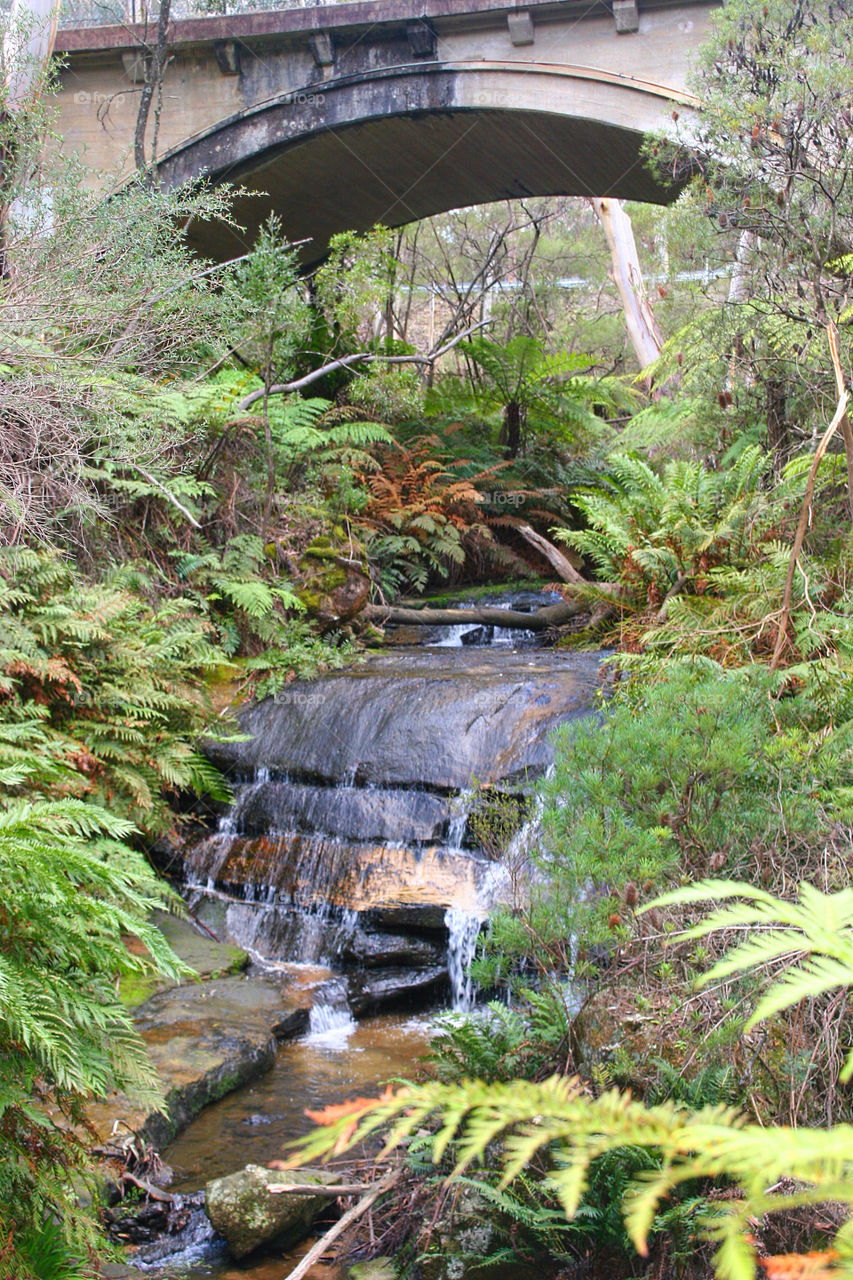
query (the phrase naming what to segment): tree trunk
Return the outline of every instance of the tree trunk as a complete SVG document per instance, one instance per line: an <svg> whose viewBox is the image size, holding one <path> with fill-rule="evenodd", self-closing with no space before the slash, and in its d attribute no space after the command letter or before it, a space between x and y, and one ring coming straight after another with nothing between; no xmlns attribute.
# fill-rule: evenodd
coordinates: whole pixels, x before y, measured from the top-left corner
<svg viewBox="0 0 853 1280"><path fill-rule="evenodd" d="M134 136L134 163L140 173L146 172L149 168L145 155L145 136L151 107L155 93L160 93L166 61L171 0L160 0L158 19L156 46L146 64L145 79L141 95ZM156 164L156 128L155 139L150 162L150 167L153 172Z"/></svg>
<svg viewBox="0 0 853 1280"><path fill-rule="evenodd" d="M468 609L428 608L417 609L389 606L367 605L360 616L371 622L381 624L390 623L402 625L449 626L468 624L540 631L562 625L577 615L588 611L590 605L576 601L564 601L529 613L513 610L506 610L493 606L485 606Z"/></svg>
<svg viewBox="0 0 853 1280"><path fill-rule="evenodd" d="M31 94L38 91L41 80L53 51L58 22L59 8L58 0L13 0L5 42L4 58L7 68L7 88L6 105L8 110L16 112ZM22 24L24 33L17 27Z"/></svg>
<svg viewBox="0 0 853 1280"><path fill-rule="evenodd" d="M503 425L501 436L501 442L505 447L505 458L510 459L516 458L520 450L525 422L525 408L517 399L512 399L504 406Z"/></svg>
<svg viewBox="0 0 853 1280"><path fill-rule="evenodd" d="M616 286L622 303L627 331L641 369L645 369L659 357L664 343L644 286L637 248L630 217L625 211L623 202L618 200L593 198L591 202L605 233L612 260L611 276Z"/></svg>
<svg viewBox="0 0 853 1280"><path fill-rule="evenodd" d="M766 421L768 445L772 458L773 473L776 480L780 479L784 467L791 455L793 443L787 418L787 400L785 383L779 378L769 380L766 385Z"/></svg>

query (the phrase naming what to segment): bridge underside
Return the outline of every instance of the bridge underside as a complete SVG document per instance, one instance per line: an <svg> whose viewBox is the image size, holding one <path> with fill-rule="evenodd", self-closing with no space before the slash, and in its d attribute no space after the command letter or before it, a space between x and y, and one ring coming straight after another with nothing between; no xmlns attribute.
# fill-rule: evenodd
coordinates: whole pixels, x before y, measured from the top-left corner
<svg viewBox="0 0 853 1280"><path fill-rule="evenodd" d="M310 239L302 253L307 264L320 259L332 234L348 229L364 230L378 222L394 226L460 206L528 196L610 196L662 203L674 195L654 178L640 153L646 130L663 125L673 106L660 92L557 74L423 71L420 67L405 76L314 86L312 92L275 100L205 131L163 159L160 176L169 186L206 174L214 181L239 183L249 193L236 199L235 213L245 232L210 226L198 227L193 237L204 253L225 258L244 252L270 211L277 210L290 240Z"/></svg>

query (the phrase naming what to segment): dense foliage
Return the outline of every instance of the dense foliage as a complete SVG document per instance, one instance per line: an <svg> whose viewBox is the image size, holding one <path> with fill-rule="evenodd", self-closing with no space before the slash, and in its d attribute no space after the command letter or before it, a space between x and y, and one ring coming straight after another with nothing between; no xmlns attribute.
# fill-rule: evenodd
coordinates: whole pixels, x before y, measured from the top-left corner
<svg viewBox="0 0 853 1280"><path fill-rule="evenodd" d="M853 239L850 166L853 12L847 0L727 0L695 69L699 114L648 145L651 159L686 185L671 211L632 210L665 339L659 361L636 383L603 242L587 203L528 200L444 215L407 229L338 236L309 280L277 217L238 261L210 266L194 256L185 229L229 216L227 190L160 191L149 175L102 201L79 165L44 147L50 128L50 71L23 75L6 40L0 106L3 355L0 372L0 1072L0 1274L28 1280L96 1275L96 1228L77 1202L86 1149L79 1126L87 1101L119 1086L156 1101L157 1085L117 991L126 972L181 973L148 915L176 904L145 861L146 842L170 829L181 792L228 796L195 744L215 727L207 692L274 694L291 680L353 659L367 637L363 605L452 584L561 573L561 591L589 608L566 642L614 646L597 715L557 734L555 764L536 801L484 794L474 827L488 856L505 859L513 900L491 920L475 970L482 985L511 999L441 1024L428 1065L435 1081L349 1110L305 1150L337 1148L390 1124L390 1142L414 1134L408 1165L429 1188L433 1161L494 1212L502 1234L490 1260L534 1259L549 1271L596 1267L607 1276L707 1277L711 1263L728 1280L765 1273L819 1277L853 1271L839 1206L853 1202L847 1081L853 721L850 608L853 431L847 416ZM705 920L695 914L707 899L726 903ZM547 540L570 549L569 569ZM815 452L831 418L838 432Z"/></svg>
<svg viewBox="0 0 853 1280"><path fill-rule="evenodd" d="M697 1277L851 1275L849 1212L851 1202L849 1066L851 755L850 578L853 436L846 410L850 341L850 13L848 5L728 2L714 17L695 75L698 117L676 121L676 138L650 140L649 155L687 186L657 231L670 253L705 256L707 281L660 308L669 323L661 357L650 371L658 395L629 418L583 424L586 474L567 477L569 509L549 523L552 535L576 552L581 570L562 590L591 606L586 637L615 645L597 716L558 732L554 770L540 788L541 820L527 832L528 864L519 866L519 842L496 807L488 853L504 851L513 900L493 917L474 970L484 988L508 987L513 999L442 1025L429 1062L435 1080L332 1115L299 1154L307 1159L382 1131L389 1149L404 1138L493 1209L507 1247L490 1259L531 1258L555 1273ZM501 345L474 338L466 352L480 404L495 396L507 455L523 454L557 402L557 383L536 386L536 300L514 307ZM626 1235L606 1211L622 1200ZM724 904L706 919L696 913L708 899ZM430 1233L414 1232L413 1254Z"/></svg>
<svg viewBox="0 0 853 1280"><path fill-rule="evenodd" d="M172 892L152 871L136 841L140 830L156 832L171 820L164 793L187 787L226 795L224 784L196 752L192 740L206 722L201 676L221 655L211 646L200 618L173 606L153 610L119 578L104 584L89 583L54 553L6 549L0 562L0 894L0 1132L4 1141L0 1169L0 1274L28 1280L90 1275L96 1237L91 1219L76 1206L80 1184L70 1177L87 1169L86 1146L78 1130L86 1100L123 1087L154 1104L160 1099L157 1077L118 993L121 975L147 972L179 978L185 970L148 918L155 907L178 909ZM125 945L131 934L143 945L138 955Z"/></svg>

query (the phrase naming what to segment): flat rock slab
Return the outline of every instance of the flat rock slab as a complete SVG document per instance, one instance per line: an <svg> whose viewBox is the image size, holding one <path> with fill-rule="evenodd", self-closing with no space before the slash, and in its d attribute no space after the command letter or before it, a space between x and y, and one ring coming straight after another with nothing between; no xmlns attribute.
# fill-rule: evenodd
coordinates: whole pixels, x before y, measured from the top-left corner
<svg viewBox="0 0 853 1280"><path fill-rule="evenodd" d="M174 951L203 979L218 977L241 971L248 965L249 956L243 949L232 944L220 942L190 920L172 915L158 910L152 917L152 922L156 924Z"/></svg>
<svg viewBox="0 0 853 1280"><path fill-rule="evenodd" d="M446 948L444 944L404 934L372 933L356 928L347 938L341 952L341 958L345 965L369 969L393 966L445 966Z"/></svg>
<svg viewBox="0 0 853 1280"><path fill-rule="evenodd" d="M410 843L434 841L442 837L452 816L449 798L424 791L381 788L341 788L275 781L267 781L255 785L244 797L240 809L240 830L248 834L265 834L270 831L332 832L341 840L386 841Z"/></svg>
<svg viewBox="0 0 853 1280"><path fill-rule="evenodd" d="M133 1130L158 1147L164 1146L206 1105L265 1072L273 1065L276 1043L305 1029L309 1012L304 990L290 992L277 981L260 977L230 976L187 985L157 994L135 1010L134 1019L160 1077L167 1104L165 1112L143 1112L120 1094L90 1108L88 1116L102 1140L110 1138L118 1121L118 1137Z"/></svg>
<svg viewBox="0 0 853 1280"><path fill-rule="evenodd" d="M248 776L261 767L295 778L333 784L349 779L362 786L409 786L440 790L468 788L474 778L483 784L543 771L553 758L548 732L561 722L591 710L601 655L542 650L509 652L468 650L470 657L460 664L449 649L425 652L379 655L361 666L326 676L308 684L288 686L287 695L247 707L240 715L241 730L251 737L246 742L208 743L205 749L224 770Z"/></svg>
<svg viewBox="0 0 853 1280"><path fill-rule="evenodd" d="M480 856L435 845L411 848L401 845L348 842L332 836L271 833L264 836L223 835L217 832L186 847L183 874L195 885L210 880L235 899L256 899L246 911L258 915L257 898L263 895L262 907L266 911L331 905L350 910L365 911L408 904L413 927L418 918L434 922L419 927L444 929L444 910L451 905L475 911L481 899L480 886L491 877L492 865ZM251 943L260 953L285 958L299 952L282 945L270 951L257 935Z"/></svg>
<svg viewBox="0 0 853 1280"><path fill-rule="evenodd" d="M240 947L219 941L190 919L179 917L163 911L154 911L151 916L151 922L156 925L176 954L203 979L241 972L249 962L249 955ZM178 984L155 975L128 974L122 978L120 989L123 1001L131 1009L142 1004L156 993L168 990ZM125 942L133 953L146 954L138 939L128 937Z"/></svg>

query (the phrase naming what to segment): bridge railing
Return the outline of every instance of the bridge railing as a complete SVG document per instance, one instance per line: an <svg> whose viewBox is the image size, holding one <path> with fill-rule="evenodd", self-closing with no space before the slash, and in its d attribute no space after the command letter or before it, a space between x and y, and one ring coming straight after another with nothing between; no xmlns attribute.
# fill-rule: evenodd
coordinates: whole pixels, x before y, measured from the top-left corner
<svg viewBox="0 0 853 1280"><path fill-rule="evenodd" d="M147 21L156 23L159 7L154 0L63 0L59 21L60 28L73 28L109 25L122 25ZM261 12L265 11L313 7L317 5L339 3L343 0L172 0L170 13L173 20L207 16Z"/></svg>

